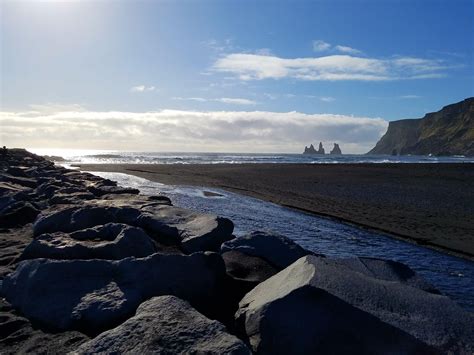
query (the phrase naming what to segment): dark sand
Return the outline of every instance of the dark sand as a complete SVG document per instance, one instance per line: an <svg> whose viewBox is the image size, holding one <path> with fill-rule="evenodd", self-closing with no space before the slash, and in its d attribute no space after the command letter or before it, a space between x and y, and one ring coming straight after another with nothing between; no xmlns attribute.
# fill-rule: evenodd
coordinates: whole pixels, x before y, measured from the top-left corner
<svg viewBox="0 0 474 355"><path fill-rule="evenodd" d="M474 260L474 164L330 164L326 165L288 164L198 165L145 165L95 164L93 165L81 165L81 170L127 173L154 181L172 185L188 185L220 188L266 200L285 206L320 215L333 217L341 220L387 232L394 236L406 239L420 244L450 252Z"/></svg>

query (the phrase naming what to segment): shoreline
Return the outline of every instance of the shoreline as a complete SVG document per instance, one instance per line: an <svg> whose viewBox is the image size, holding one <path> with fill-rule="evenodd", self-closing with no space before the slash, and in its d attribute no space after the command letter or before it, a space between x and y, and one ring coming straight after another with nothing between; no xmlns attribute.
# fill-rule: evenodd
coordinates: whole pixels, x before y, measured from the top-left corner
<svg viewBox="0 0 474 355"><path fill-rule="evenodd" d="M236 165L222 164L204 165L112 164L79 164L80 170L123 173L170 185L181 185L217 188L263 200L306 213L377 231L394 238L472 261L474 260L474 223L467 218L474 209L474 189L468 185L474 178L474 167L469 164L451 164L411 164L407 165L381 164L342 164L338 165L282 164L242 164Z"/></svg>

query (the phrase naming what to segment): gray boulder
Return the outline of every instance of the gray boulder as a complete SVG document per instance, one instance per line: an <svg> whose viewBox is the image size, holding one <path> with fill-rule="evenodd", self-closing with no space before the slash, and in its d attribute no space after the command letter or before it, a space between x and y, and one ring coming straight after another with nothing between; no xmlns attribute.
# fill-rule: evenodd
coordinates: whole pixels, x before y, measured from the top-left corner
<svg viewBox="0 0 474 355"><path fill-rule="evenodd" d="M34 259L21 262L15 271L3 280L1 294L16 308L29 319L51 329L62 330L74 329L89 334L96 334L119 324L131 316L142 302L154 296L173 295L188 301L197 309L205 314L210 314L217 300L222 279L225 275L225 268L221 256L215 253L196 253L189 256L155 254L145 258L128 258L120 261L92 260L62 260Z"/></svg>
<svg viewBox="0 0 474 355"><path fill-rule="evenodd" d="M3 355L28 354L64 354L76 349L81 344L90 339L83 334L76 331L57 333L50 333L40 330L35 327L25 318L17 315L11 306L4 299L0 299L0 353Z"/></svg>
<svg viewBox="0 0 474 355"><path fill-rule="evenodd" d="M56 209L51 212L42 214L35 222L33 226L34 235L38 236L42 234L58 232L68 233L108 223L122 223L140 227L146 231L151 237L161 243L172 245L179 245L187 254L199 251L218 251L222 243L233 238L233 223L228 219L209 214L204 214L181 208L169 206L169 199L152 199L137 197L131 208L127 206L127 201L130 201L130 194L124 199L95 200L90 202L86 205L67 208ZM146 203L140 206L137 201Z"/></svg>
<svg viewBox="0 0 474 355"><path fill-rule="evenodd" d="M226 268L227 274L236 280L244 281L254 286L259 283L278 273L278 270L271 265L266 261L258 257L248 255L236 250L232 250L224 253L222 255Z"/></svg>
<svg viewBox="0 0 474 355"><path fill-rule="evenodd" d="M0 228L5 228L18 227L23 226L34 221L40 212L37 208L30 203L22 201L18 201L10 204L0 212Z"/></svg>
<svg viewBox="0 0 474 355"><path fill-rule="evenodd" d="M117 327L101 334L95 338L81 345L73 354L94 354L98 353L109 354L203 354L252 354L246 345L238 338L228 333L223 325L217 321L210 320L191 307L187 302L173 296L162 296L153 298L141 304L137 310L136 315Z"/></svg>
<svg viewBox="0 0 474 355"><path fill-rule="evenodd" d="M139 194L140 191L138 189L126 187L112 186L91 186L87 188L90 192L99 197L108 194Z"/></svg>
<svg viewBox="0 0 474 355"><path fill-rule="evenodd" d="M29 244L22 253L22 259L46 258L51 259L100 259L119 260L130 256L141 257L149 256L155 252L155 248L153 242L142 229L122 224L109 223L105 225L79 231L68 234L60 232L40 235Z"/></svg>
<svg viewBox="0 0 474 355"><path fill-rule="evenodd" d="M400 268L398 263L388 263L384 265L384 261L373 259L338 260L307 256L257 286L242 299L236 317L247 335L254 350L260 353L391 353L410 354L439 352L470 353L473 349L473 320L471 315L463 310L447 297L431 291L430 286L422 282L413 272L407 273L407 267Z"/></svg>
<svg viewBox="0 0 474 355"><path fill-rule="evenodd" d="M252 256L258 257L266 260L279 270L283 269L305 255L314 254L310 251L306 250L290 239L284 236L272 233L259 231L255 231L243 236L224 243L221 247L221 252L224 253L233 250Z"/></svg>
<svg viewBox="0 0 474 355"><path fill-rule="evenodd" d="M146 230L150 235L155 236L158 241L165 243L180 243L182 249L187 253L191 253L199 251L218 251L221 246L221 244L233 238L232 234L234 226L232 222L228 219L209 214L203 214L191 210L170 206L155 205L141 209L145 213L137 220L137 225Z"/></svg>
<svg viewBox="0 0 474 355"><path fill-rule="evenodd" d="M93 205L88 205L90 206L65 208L40 215L33 225L34 236L38 236L46 233L63 232L68 233L108 223L116 223L133 224L141 212L137 209L132 208L102 207L97 207Z"/></svg>

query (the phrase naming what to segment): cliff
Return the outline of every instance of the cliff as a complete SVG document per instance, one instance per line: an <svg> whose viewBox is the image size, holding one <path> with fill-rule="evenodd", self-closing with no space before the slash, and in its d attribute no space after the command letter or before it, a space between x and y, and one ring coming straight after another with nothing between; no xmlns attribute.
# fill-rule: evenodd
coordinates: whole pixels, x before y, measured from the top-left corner
<svg viewBox="0 0 474 355"><path fill-rule="evenodd" d="M390 122L386 133L378 142L374 148L366 154L423 155L457 155L474 156L474 98L468 98L458 103L446 106L439 111L434 113L428 113L423 118L417 119L408 119Z"/></svg>

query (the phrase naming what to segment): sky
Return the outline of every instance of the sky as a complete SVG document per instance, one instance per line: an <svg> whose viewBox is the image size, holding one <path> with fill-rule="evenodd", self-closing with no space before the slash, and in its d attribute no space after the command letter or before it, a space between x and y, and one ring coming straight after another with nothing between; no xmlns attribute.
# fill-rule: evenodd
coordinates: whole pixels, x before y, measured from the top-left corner
<svg viewBox="0 0 474 355"><path fill-rule="evenodd" d="M300 153L306 144L322 142L329 148L336 141L345 153L363 153L369 150L385 132L389 121L407 118L417 118L474 95L474 1L455 0L435 1L400 0L266 1L134 1L130 0L42 1L0 0L0 145L36 148L114 149L137 151L259 152Z"/></svg>

